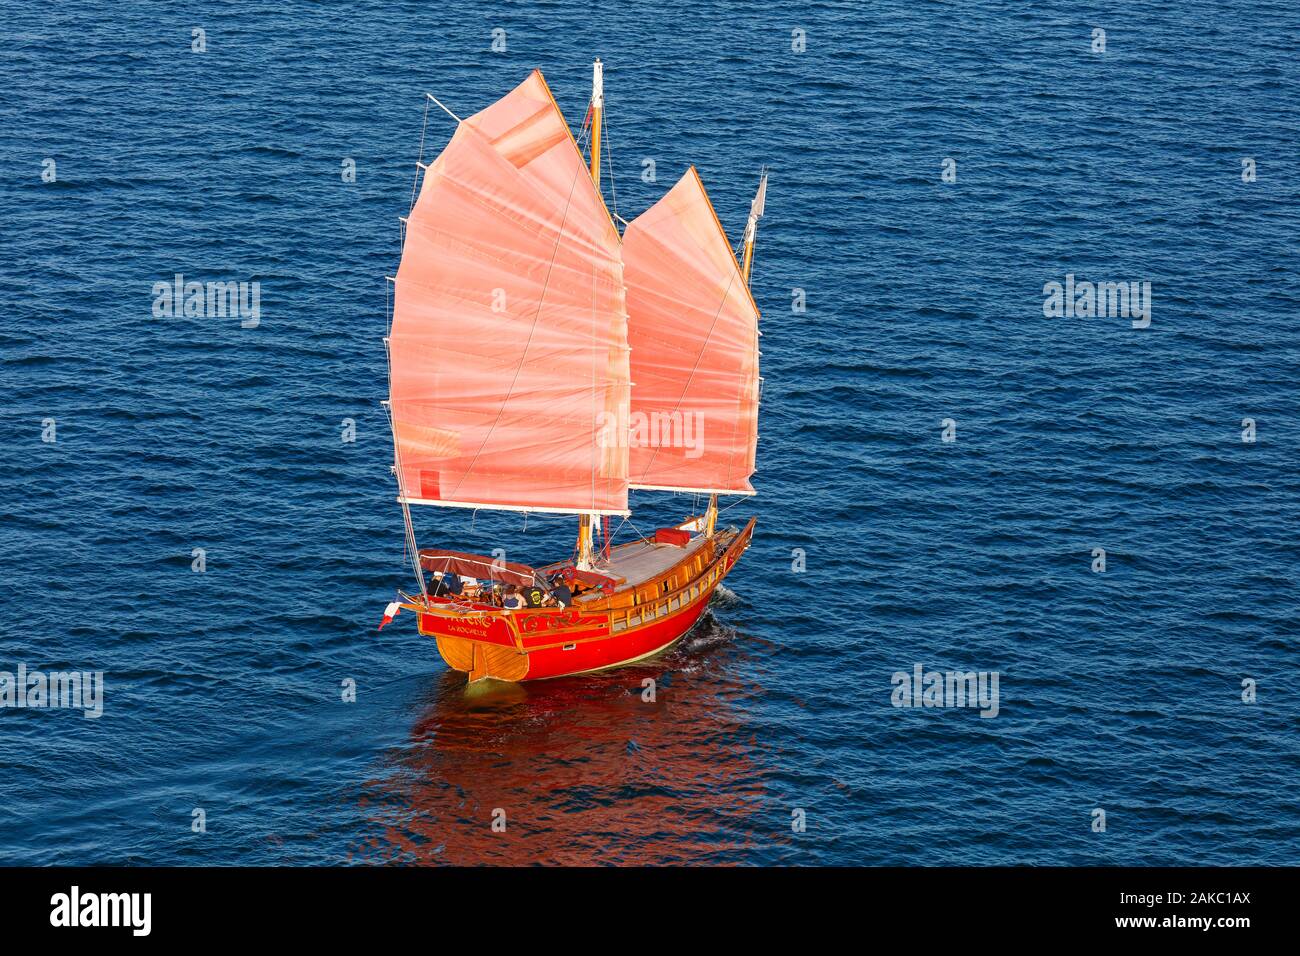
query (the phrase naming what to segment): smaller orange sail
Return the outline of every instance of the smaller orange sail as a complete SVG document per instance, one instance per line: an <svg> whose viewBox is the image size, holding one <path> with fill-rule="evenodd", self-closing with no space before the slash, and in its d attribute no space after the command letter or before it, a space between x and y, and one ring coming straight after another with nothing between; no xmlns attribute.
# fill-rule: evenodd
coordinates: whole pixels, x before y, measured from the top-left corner
<svg viewBox="0 0 1300 956"><path fill-rule="evenodd" d="M629 479L632 487L691 492L753 494L749 479L755 468L759 390L758 311L695 167L691 167L666 195L626 227L623 240L632 387L631 393Z"/></svg>

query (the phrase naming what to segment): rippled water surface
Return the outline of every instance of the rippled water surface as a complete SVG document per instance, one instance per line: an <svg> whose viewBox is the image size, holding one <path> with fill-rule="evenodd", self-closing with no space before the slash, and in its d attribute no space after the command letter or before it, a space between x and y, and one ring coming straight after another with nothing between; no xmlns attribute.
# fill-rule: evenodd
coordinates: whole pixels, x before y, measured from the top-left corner
<svg viewBox="0 0 1300 956"><path fill-rule="evenodd" d="M5 3L0 40L0 204L5 242L0 267L3 468L0 472L0 666L105 671L105 714L0 709L0 863L138 863L1296 863L1300 854L1300 733L1295 694L1300 362L1297 13L1294 4L946 4L892 2L785 5L487 4L114 4L97 15L58 5ZM697 630L664 659L613 674L467 692L405 616L377 635L381 607L406 582L384 411L385 275L394 273L429 91L468 115L541 67L573 124L583 117L593 56L604 58L617 211L631 219L695 162L727 229L737 238L762 164L773 170L753 287L763 314L764 401L756 496L724 517L759 516L754 544ZM572 519L427 510L416 515L421 542L549 561L571 547ZM174 276L260 281L262 322L152 317L152 285ZM999 672L1000 711L893 708L891 674L915 666ZM1043 285L1066 277L1152 283L1152 320L1043 317ZM645 531L689 511L690 500L639 493L632 522ZM429 117L425 159L452 133L436 108ZM506 30L507 52L491 54L492 29ZM207 52L191 53L192 28L205 29ZM190 832L194 808L206 811L207 834Z"/></svg>

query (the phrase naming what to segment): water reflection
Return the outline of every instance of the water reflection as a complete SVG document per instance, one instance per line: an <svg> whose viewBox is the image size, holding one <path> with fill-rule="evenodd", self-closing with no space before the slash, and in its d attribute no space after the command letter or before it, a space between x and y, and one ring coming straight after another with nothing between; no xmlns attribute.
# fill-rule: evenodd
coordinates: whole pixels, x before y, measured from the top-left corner
<svg viewBox="0 0 1300 956"><path fill-rule="evenodd" d="M357 861L475 864L726 863L743 858L757 838L766 844L781 822L762 810L765 769L746 720L748 699L760 690L737 679L746 669L743 640L708 615L688 638L660 660L603 674L516 685L485 682L466 689L462 675L446 672L433 678L429 701L413 727L410 744L393 756L384 778L369 789L366 809L384 833L356 853ZM656 700L643 700L645 678L656 681ZM505 811L505 831L492 830L496 810Z"/></svg>

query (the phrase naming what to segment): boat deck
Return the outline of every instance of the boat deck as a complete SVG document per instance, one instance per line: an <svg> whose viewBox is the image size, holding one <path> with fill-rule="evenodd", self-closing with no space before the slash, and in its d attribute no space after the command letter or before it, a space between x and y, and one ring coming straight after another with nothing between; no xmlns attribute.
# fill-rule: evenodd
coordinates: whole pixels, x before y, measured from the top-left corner
<svg viewBox="0 0 1300 956"><path fill-rule="evenodd" d="M659 544L644 539L611 549L610 561L597 560L595 567L597 572L624 579L627 587L643 583L663 574L685 558L699 550L707 542L703 536L694 536L686 546Z"/></svg>

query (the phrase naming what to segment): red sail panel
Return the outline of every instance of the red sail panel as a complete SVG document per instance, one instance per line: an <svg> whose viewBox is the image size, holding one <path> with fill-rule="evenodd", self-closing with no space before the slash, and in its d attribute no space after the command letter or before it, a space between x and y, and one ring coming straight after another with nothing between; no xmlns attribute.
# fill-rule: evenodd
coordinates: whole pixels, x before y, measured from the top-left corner
<svg viewBox="0 0 1300 956"><path fill-rule="evenodd" d="M699 492L754 493L749 481L755 467L759 389L758 312L696 170L692 167L664 197L625 228L623 242L632 378L629 475L633 487Z"/></svg>
<svg viewBox="0 0 1300 956"><path fill-rule="evenodd" d="M627 513L627 448L601 439L612 419L625 418L630 381L620 239L540 71L535 73L499 102L461 123L446 148L427 170L409 221L398 275L390 340L390 401L401 495L409 502L563 512Z"/></svg>

